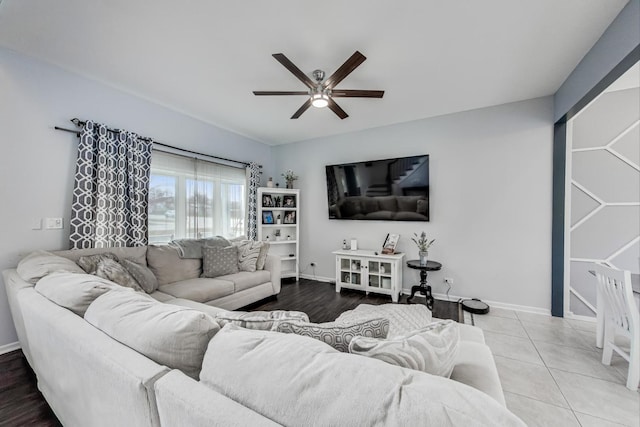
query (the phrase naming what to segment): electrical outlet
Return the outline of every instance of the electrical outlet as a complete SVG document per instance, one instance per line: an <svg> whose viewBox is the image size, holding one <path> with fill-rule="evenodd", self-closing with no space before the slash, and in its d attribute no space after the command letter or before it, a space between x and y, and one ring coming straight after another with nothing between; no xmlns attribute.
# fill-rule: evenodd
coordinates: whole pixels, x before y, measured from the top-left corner
<svg viewBox="0 0 640 427"><path fill-rule="evenodd" d="M443 281L449 285L453 285L453 278L445 277Z"/></svg>

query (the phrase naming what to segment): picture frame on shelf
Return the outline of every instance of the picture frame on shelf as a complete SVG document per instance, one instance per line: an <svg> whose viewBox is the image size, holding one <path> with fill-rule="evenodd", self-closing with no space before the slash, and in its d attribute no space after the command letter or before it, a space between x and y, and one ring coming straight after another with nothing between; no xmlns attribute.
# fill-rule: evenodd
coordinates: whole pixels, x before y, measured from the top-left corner
<svg viewBox="0 0 640 427"><path fill-rule="evenodd" d="M400 236L399 234L392 234L388 233L384 242L383 245L382 253L385 254L394 254L395 252L396 247L398 243Z"/></svg>
<svg viewBox="0 0 640 427"><path fill-rule="evenodd" d="M262 199L262 206L265 207L275 207L274 202L271 195L267 194L263 194Z"/></svg>
<svg viewBox="0 0 640 427"><path fill-rule="evenodd" d="M296 200L295 196L291 195L284 195L283 198L283 207L290 208L295 208L296 206Z"/></svg>
<svg viewBox="0 0 640 427"><path fill-rule="evenodd" d="M262 223L265 224L274 224L274 219L273 212L271 211L263 211L262 214Z"/></svg>
<svg viewBox="0 0 640 427"><path fill-rule="evenodd" d="M296 224L296 211L285 211L283 220L283 224Z"/></svg>

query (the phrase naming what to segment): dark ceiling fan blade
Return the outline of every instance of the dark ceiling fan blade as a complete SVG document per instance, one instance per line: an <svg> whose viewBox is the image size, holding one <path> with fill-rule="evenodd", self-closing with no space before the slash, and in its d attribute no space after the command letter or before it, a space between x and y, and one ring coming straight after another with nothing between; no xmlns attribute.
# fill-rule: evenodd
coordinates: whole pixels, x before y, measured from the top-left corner
<svg viewBox="0 0 640 427"><path fill-rule="evenodd" d="M311 99L308 99L294 114L291 118L292 119L296 119L300 117L311 105Z"/></svg>
<svg viewBox="0 0 640 427"><path fill-rule="evenodd" d="M277 53L272 55L272 56L286 68L300 80L309 88L315 88L315 82L308 76L304 73L283 54L281 53Z"/></svg>
<svg viewBox="0 0 640 427"><path fill-rule="evenodd" d="M328 103L328 108L330 109L337 115L342 119L348 118L348 114L331 98L329 98Z"/></svg>
<svg viewBox="0 0 640 427"><path fill-rule="evenodd" d="M326 87L331 89L334 87L346 77L361 64L366 60L366 57L357 51L334 72L323 84Z"/></svg>
<svg viewBox="0 0 640 427"><path fill-rule="evenodd" d="M309 95L309 91L253 91L253 94L257 96L267 96L288 95Z"/></svg>
<svg viewBox="0 0 640 427"><path fill-rule="evenodd" d="M385 92L381 90L345 90L335 89L331 91L331 96L336 97L353 97L374 98L382 98Z"/></svg>

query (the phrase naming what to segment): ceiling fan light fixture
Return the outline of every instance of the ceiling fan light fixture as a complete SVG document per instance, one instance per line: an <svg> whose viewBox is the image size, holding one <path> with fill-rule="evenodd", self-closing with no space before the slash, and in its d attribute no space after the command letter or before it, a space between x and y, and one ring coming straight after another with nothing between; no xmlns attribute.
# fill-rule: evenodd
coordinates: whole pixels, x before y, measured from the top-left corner
<svg viewBox="0 0 640 427"><path fill-rule="evenodd" d="M317 108L324 108L328 106L329 101L329 97L327 94L323 93L315 93L311 95L311 105Z"/></svg>

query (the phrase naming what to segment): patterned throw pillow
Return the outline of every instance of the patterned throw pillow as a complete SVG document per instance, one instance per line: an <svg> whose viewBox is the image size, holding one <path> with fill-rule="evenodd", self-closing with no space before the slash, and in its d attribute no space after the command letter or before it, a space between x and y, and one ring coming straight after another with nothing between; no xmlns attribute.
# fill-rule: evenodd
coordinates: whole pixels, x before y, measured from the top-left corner
<svg viewBox="0 0 640 427"><path fill-rule="evenodd" d="M244 241L238 245L238 266L240 271L255 272L257 269L257 262L261 252L261 242L249 241ZM264 268L264 262L263 265Z"/></svg>
<svg viewBox="0 0 640 427"><path fill-rule="evenodd" d="M248 329L261 330L271 330L273 326L276 322L286 320L304 322L310 322L307 313L296 311L273 310L275 311L236 312L224 312L216 315L216 320L222 328L229 323Z"/></svg>
<svg viewBox="0 0 640 427"><path fill-rule="evenodd" d="M235 246L229 246L224 248L218 247L202 247L203 259L203 272L202 277L211 278L229 274L233 274L238 272L238 248Z"/></svg>
<svg viewBox="0 0 640 427"><path fill-rule="evenodd" d="M350 353L361 355L381 360L391 364L449 378L450 377L458 352L459 334L458 324L451 320L436 322L407 335L389 339L382 339L357 336L350 341L349 348Z"/></svg>
<svg viewBox="0 0 640 427"><path fill-rule="evenodd" d="M374 338L386 338L389 328L389 322L387 319L379 318L357 322L350 324L338 324L333 322L317 324L311 323L305 323L285 320L278 322L273 326L272 330L277 332L292 333L317 339L331 346L337 350L343 352L348 352L350 342L354 337L359 336Z"/></svg>
<svg viewBox="0 0 640 427"><path fill-rule="evenodd" d="M158 287L158 280L150 269L146 266L135 262L129 259L124 259L120 262L126 269L134 278L146 293L153 293Z"/></svg>
<svg viewBox="0 0 640 427"><path fill-rule="evenodd" d="M256 265L256 269L259 270L264 270L266 260L270 246L270 244L266 242L255 242L261 244L260 247L260 253L257 260Z"/></svg>
<svg viewBox="0 0 640 427"><path fill-rule="evenodd" d="M133 276L119 263L116 255L108 253L99 254L80 257L77 262L87 273L101 277L112 281L124 287L131 288L139 292L144 292Z"/></svg>

